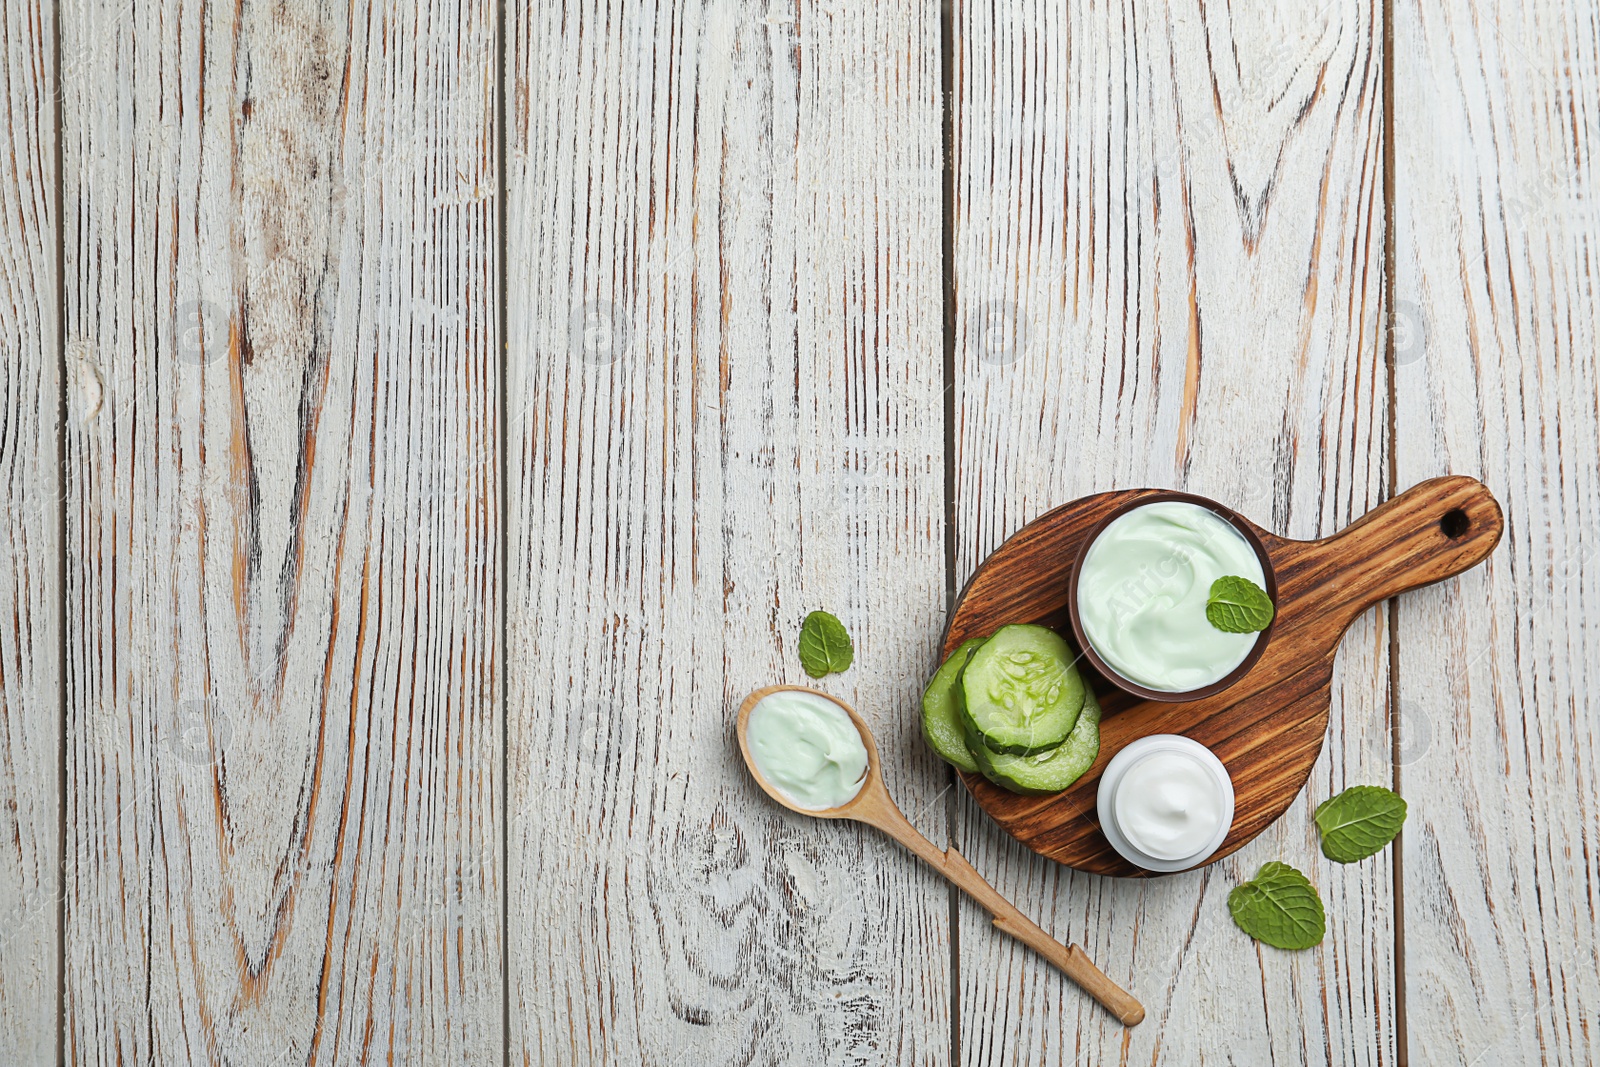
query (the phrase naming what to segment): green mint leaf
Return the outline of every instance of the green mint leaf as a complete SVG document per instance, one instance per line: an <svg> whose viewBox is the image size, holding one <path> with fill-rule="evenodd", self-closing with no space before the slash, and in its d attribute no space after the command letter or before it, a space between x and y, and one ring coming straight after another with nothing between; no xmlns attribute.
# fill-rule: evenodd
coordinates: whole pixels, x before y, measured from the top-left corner
<svg viewBox="0 0 1600 1067"><path fill-rule="evenodd" d="M1264 630L1271 623L1275 613L1272 601L1264 590L1248 579L1238 576L1222 576L1212 584L1205 610L1207 618L1216 629L1231 633L1246 633Z"/></svg>
<svg viewBox="0 0 1600 1067"><path fill-rule="evenodd" d="M1372 856L1389 844L1401 830L1407 814L1407 803L1390 789L1374 786L1354 786L1325 801L1315 810L1314 819L1319 829L1324 855L1338 863L1352 863Z"/></svg>
<svg viewBox="0 0 1600 1067"><path fill-rule="evenodd" d="M802 665L809 676L819 678L846 670L853 661L853 645L849 633L837 617L825 611L813 611L804 619L797 649Z"/></svg>
<svg viewBox="0 0 1600 1067"><path fill-rule="evenodd" d="M1231 890L1228 899L1228 907L1237 926L1252 938L1280 949L1295 950L1309 948L1321 943L1325 935L1326 923L1323 905L1317 892L1305 875L1291 866L1278 862L1269 862L1262 866L1254 879Z"/></svg>

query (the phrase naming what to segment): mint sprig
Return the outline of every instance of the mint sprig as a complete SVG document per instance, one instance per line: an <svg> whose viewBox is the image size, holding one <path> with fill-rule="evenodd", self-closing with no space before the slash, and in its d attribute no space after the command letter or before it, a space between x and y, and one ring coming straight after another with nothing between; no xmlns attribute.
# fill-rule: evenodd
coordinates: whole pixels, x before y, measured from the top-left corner
<svg viewBox="0 0 1600 1067"><path fill-rule="evenodd" d="M1212 584L1205 610L1208 621L1219 630L1231 633L1249 633L1264 630L1273 620L1275 611L1272 601L1263 589L1248 579L1238 576L1222 576Z"/></svg>
<svg viewBox="0 0 1600 1067"><path fill-rule="evenodd" d="M1407 805L1399 795L1388 789L1376 786L1354 786L1325 801L1315 809L1314 818L1320 833L1323 854L1335 862L1352 863L1374 855L1390 843L1401 830L1407 814Z"/></svg>
<svg viewBox="0 0 1600 1067"><path fill-rule="evenodd" d="M819 678L846 670L853 662L853 643L847 630L838 618L825 611L814 611L807 615L802 625L798 645L798 652L803 668L810 677Z"/></svg>
<svg viewBox="0 0 1600 1067"><path fill-rule="evenodd" d="M1277 948L1289 950L1307 949L1321 943L1326 933L1325 911L1317 891L1304 874L1289 865L1279 862L1269 862L1261 867L1255 878L1231 890L1227 905L1237 926L1252 938Z"/></svg>

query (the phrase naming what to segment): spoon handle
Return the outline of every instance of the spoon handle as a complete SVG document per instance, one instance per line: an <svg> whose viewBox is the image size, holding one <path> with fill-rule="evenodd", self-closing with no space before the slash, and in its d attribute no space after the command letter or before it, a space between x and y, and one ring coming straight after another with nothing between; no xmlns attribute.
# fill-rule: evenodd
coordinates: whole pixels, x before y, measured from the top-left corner
<svg viewBox="0 0 1600 1067"><path fill-rule="evenodd" d="M989 884L954 847L941 851L924 837L884 795L852 813L853 817L877 827L928 863L992 914L996 927L1034 949L1126 1025L1133 1026L1142 1021L1146 1013L1140 1002L1101 972L1078 945L1064 945L1054 939Z"/></svg>
<svg viewBox="0 0 1600 1067"><path fill-rule="evenodd" d="M944 852L943 873L954 883L992 914L995 927L1027 945L1051 963L1125 1024L1131 1026L1143 1021L1146 1012L1140 1002L1098 969L1078 944L1064 945L1054 939L984 880L963 856L952 847Z"/></svg>

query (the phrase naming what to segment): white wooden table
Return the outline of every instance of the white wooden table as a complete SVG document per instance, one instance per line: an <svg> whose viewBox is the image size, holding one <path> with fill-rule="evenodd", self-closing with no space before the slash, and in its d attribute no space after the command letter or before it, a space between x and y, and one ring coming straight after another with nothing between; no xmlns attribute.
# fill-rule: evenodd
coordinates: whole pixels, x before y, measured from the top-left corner
<svg viewBox="0 0 1600 1067"><path fill-rule="evenodd" d="M1251 3L883 2L393 3L8 0L0 9L8 167L0 177L0 697L0 1064L299 1064L1580 1064L1600 1046L1600 310L1600 9L1548 0ZM919 741L914 706L955 587L1007 535L1048 507L1096 489L1163 484L1214 495L1288 536L1326 535L1410 483L1447 471L1481 476L1505 504L1508 536L1486 566L1361 619L1342 646L1329 741L1301 801L1256 843L1204 872L1136 883L1073 875L1004 838ZM803 679L794 646L801 617L831 609L854 631L857 665L827 682L874 723L893 792L925 833L953 839L984 875L1145 1000L1149 1020L1128 1032L894 846L865 830L792 818L761 798L739 766L729 714L754 686ZM1270 858L1307 870L1330 912L1326 943L1296 955L1256 946L1230 924L1226 893ZM1351 783L1395 784L1412 808L1397 846L1348 868L1320 858L1307 806Z"/></svg>

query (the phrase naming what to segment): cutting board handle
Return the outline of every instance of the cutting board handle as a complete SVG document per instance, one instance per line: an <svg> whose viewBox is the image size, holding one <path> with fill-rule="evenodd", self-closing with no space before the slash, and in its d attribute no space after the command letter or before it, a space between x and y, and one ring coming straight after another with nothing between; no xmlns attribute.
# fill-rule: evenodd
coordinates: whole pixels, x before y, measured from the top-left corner
<svg viewBox="0 0 1600 1067"><path fill-rule="evenodd" d="M1401 593L1455 576L1482 562L1498 543L1505 528L1502 510L1498 502L1482 482L1467 476L1444 476L1423 481L1376 508L1339 533L1316 543L1301 562L1311 583L1321 585L1329 597L1320 606L1347 623L1372 605Z"/></svg>

